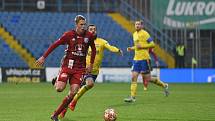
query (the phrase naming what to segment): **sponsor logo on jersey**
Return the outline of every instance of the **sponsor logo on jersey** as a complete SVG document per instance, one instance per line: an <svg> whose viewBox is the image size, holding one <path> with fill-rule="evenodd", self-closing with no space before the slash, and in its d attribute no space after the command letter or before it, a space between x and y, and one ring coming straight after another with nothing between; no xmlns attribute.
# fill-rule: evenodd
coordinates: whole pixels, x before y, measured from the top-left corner
<svg viewBox="0 0 215 121"><path fill-rule="evenodd" d="M73 55L80 56L85 56L85 53L83 52L84 50L84 46L81 44L77 44L75 47L75 52L72 52Z"/></svg>

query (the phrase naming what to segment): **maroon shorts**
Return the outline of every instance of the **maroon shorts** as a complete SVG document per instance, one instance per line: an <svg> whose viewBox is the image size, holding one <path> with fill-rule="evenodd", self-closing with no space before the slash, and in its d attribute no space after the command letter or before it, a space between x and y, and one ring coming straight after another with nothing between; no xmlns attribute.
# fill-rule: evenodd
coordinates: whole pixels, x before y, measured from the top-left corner
<svg viewBox="0 0 215 121"><path fill-rule="evenodd" d="M67 83L68 79L70 84L70 85L75 84L76 84L80 85L82 80L83 74L85 73L85 69L71 69L64 67L63 69L62 67L59 73L57 79L57 81L61 81Z"/></svg>

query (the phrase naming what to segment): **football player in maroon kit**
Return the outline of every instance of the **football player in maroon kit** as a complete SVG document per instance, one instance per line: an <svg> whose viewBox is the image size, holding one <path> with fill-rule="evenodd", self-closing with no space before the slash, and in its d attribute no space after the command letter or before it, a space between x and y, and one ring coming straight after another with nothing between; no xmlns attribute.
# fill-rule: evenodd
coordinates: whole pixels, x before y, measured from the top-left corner
<svg viewBox="0 0 215 121"><path fill-rule="evenodd" d="M57 92L62 92L66 87L67 81L69 81L70 86L70 90L68 95L64 98L62 102L54 112L50 118L54 121L59 121L58 116L64 108L66 108L68 105L72 100L74 96L78 91L79 90L83 74L91 72L92 70L93 65L96 53L96 47L95 49L94 39L95 39L94 35L87 31L86 30L86 21L85 17L81 15L77 15L75 18L75 22L76 26L75 30L73 30L66 32L56 41L52 44L50 46L46 52L36 61L36 65L39 66L43 65L45 61L45 59L54 49L60 45L67 45L67 47L65 50L65 55L62 60L61 67L61 68L54 86ZM90 66L86 67L86 58L89 46L91 47L92 51L90 62Z"/></svg>

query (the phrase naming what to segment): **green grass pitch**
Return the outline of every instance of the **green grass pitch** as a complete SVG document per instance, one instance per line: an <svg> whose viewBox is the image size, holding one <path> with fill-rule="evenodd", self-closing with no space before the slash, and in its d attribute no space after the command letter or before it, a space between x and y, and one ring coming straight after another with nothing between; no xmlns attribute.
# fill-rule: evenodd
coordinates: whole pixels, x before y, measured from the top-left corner
<svg viewBox="0 0 215 121"><path fill-rule="evenodd" d="M66 117L60 121L103 121L103 114L105 109L111 107L117 110L118 113L118 117L117 121L215 121L215 84L169 84L171 93L169 97L165 97L163 94L163 90L157 86L150 84L148 91L143 91L142 84L138 84L137 99L135 103L127 103L123 102L124 98L129 95L130 85L129 83L106 83L102 84L96 84L94 88L85 94L79 101L74 112L68 110ZM61 93L57 93L54 89L50 83L28 84L12 84L2 83L0 86L0 121L50 121L50 116L56 108L68 91L68 86L65 91Z"/></svg>

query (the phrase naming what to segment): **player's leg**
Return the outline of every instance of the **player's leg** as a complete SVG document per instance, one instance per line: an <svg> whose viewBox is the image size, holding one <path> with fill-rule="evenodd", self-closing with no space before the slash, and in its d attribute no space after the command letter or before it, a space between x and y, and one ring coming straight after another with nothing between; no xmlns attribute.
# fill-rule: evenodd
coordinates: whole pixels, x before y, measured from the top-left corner
<svg viewBox="0 0 215 121"><path fill-rule="evenodd" d="M131 89L131 95L132 97L136 97L137 87L137 80L139 73L137 72L132 72L132 81L130 89Z"/></svg>
<svg viewBox="0 0 215 121"><path fill-rule="evenodd" d="M82 97L83 93L84 94L94 86L94 83L97 77L97 75L87 75L83 78L85 79L83 80L86 84L81 87L78 92L74 97L72 101L69 105L69 107L73 112L74 110L78 100Z"/></svg>
<svg viewBox="0 0 215 121"><path fill-rule="evenodd" d="M156 76L152 77L150 81L150 82L155 84L163 88L164 88L164 92L165 96L168 96L169 94L168 88L168 84L163 82L163 81L160 80L160 70L158 67L156 70Z"/></svg>
<svg viewBox="0 0 215 121"><path fill-rule="evenodd" d="M147 90L148 83L151 77L151 74L150 73L152 69L151 70L151 65L150 60L145 60L141 61L141 73L144 86L144 90Z"/></svg>
<svg viewBox="0 0 215 121"><path fill-rule="evenodd" d="M145 60L143 61L141 67L142 65L141 72L141 73L144 85L144 90L147 90L148 82L150 81L151 77L151 72L150 74L151 70L151 65L149 60Z"/></svg>
<svg viewBox="0 0 215 121"><path fill-rule="evenodd" d="M151 74L149 73L141 73L142 77L143 80L149 82L149 81L151 78ZM144 90L148 90L146 89L145 88L145 84L144 86Z"/></svg>
<svg viewBox="0 0 215 121"><path fill-rule="evenodd" d="M69 81L70 83L70 90L69 94L71 98L71 99L64 109L60 112L59 116L60 118L64 118L65 115L67 111L67 109L69 105L73 99L74 97L77 93L80 88L81 81L82 79L83 71L77 71L72 75L72 79L71 77Z"/></svg>
<svg viewBox="0 0 215 121"><path fill-rule="evenodd" d="M165 83L158 78L156 77L152 77L150 81L150 82L155 84L163 88L164 90L165 97L166 96L170 95L169 94L168 88L168 84L166 83Z"/></svg>
<svg viewBox="0 0 215 121"><path fill-rule="evenodd" d="M67 108L69 104L72 100L76 93L77 93L80 86L79 84L71 84L70 86L70 90L68 96L65 98L68 99L64 101L66 102L64 102L59 106L58 111L57 109L55 113L57 114L54 114L58 116L59 114L62 119L64 117L66 112L65 109L67 109ZM64 112L64 114L62 117L62 112Z"/></svg>
<svg viewBox="0 0 215 121"><path fill-rule="evenodd" d="M125 102L134 102L136 97L137 85L137 79L139 74L141 70L141 63L143 62L139 61L133 61L132 70L132 78L130 88L131 93L130 91L131 94L130 97L124 99Z"/></svg>
<svg viewBox="0 0 215 121"><path fill-rule="evenodd" d="M63 118L65 115L69 104L72 100L76 93L77 93L80 86L80 84L70 84L70 89L69 94L65 97L63 101L56 111L54 113L52 117L58 117Z"/></svg>
<svg viewBox="0 0 215 121"><path fill-rule="evenodd" d="M144 80L143 78L144 91L147 91L148 87L148 80Z"/></svg>
<svg viewBox="0 0 215 121"><path fill-rule="evenodd" d="M75 96L73 100L78 100L83 94L94 86L94 83L97 77L97 75L90 75L92 74L88 75L85 76L83 81L86 83L82 86L81 87L78 92Z"/></svg>
<svg viewBox="0 0 215 121"><path fill-rule="evenodd" d="M58 117L61 119L63 119L65 116L67 112L68 108L68 107L64 109L63 110L59 115Z"/></svg>
<svg viewBox="0 0 215 121"><path fill-rule="evenodd" d="M160 68L156 68L155 71L156 71L156 75L152 76L150 82L155 84L161 87L165 88L167 84L168 83L164 83L164 82L160 80Z"/></svg>
<svg viewBox="0 0 215 121"><path fill-rule="evenodd" d="M130 87L130 96L129 97L124 99L125 102L134 102L136 97L137 85L137 80L139 73L134 71L132 73L132 79Z"/></svg>
<svg viewBox="0 0 215 121"><path fill-rule="evenodd" d="M57 92L61 92L66 88L67 80L69 79L69 75L67 73L63 72L60 72L62 73L58 73L60 74L58 75L55 83L54 86Z"/></svg>
<svg viewBox="0 0 215 121"><path fill-rule="evenodd" d="M161 80L156 77L151 77L151 78L150 82L155 84L163 88L165 87L166 83L162 82Z"/></svg>
<svg viewBox="0 0 215 121"><path fill-rule="evenodd" d="M150 73L148 72L152 71L151 62L151 60L147 60L143 62L142 66L142 70L140 70L144 73ZM144 88L144 90L145 92L148 88L149 79L144 79L142 76Z"/></svg>
<svg viewBox="0 0 215 121"><path fill-rule="evenodd" d="M68 74L63 72L64 73L61 73L59 74L54 86L55 86L55 87L58 92L62 92L65 88L67 83L68 78L69 80L69 76ZM72 101L71 100L70 96L66 96L63 100L62 102L58 107L56 111L52 114L51 119L54 121L58 121L58 116L60 112L64 109L68 102Z"/></svg>

